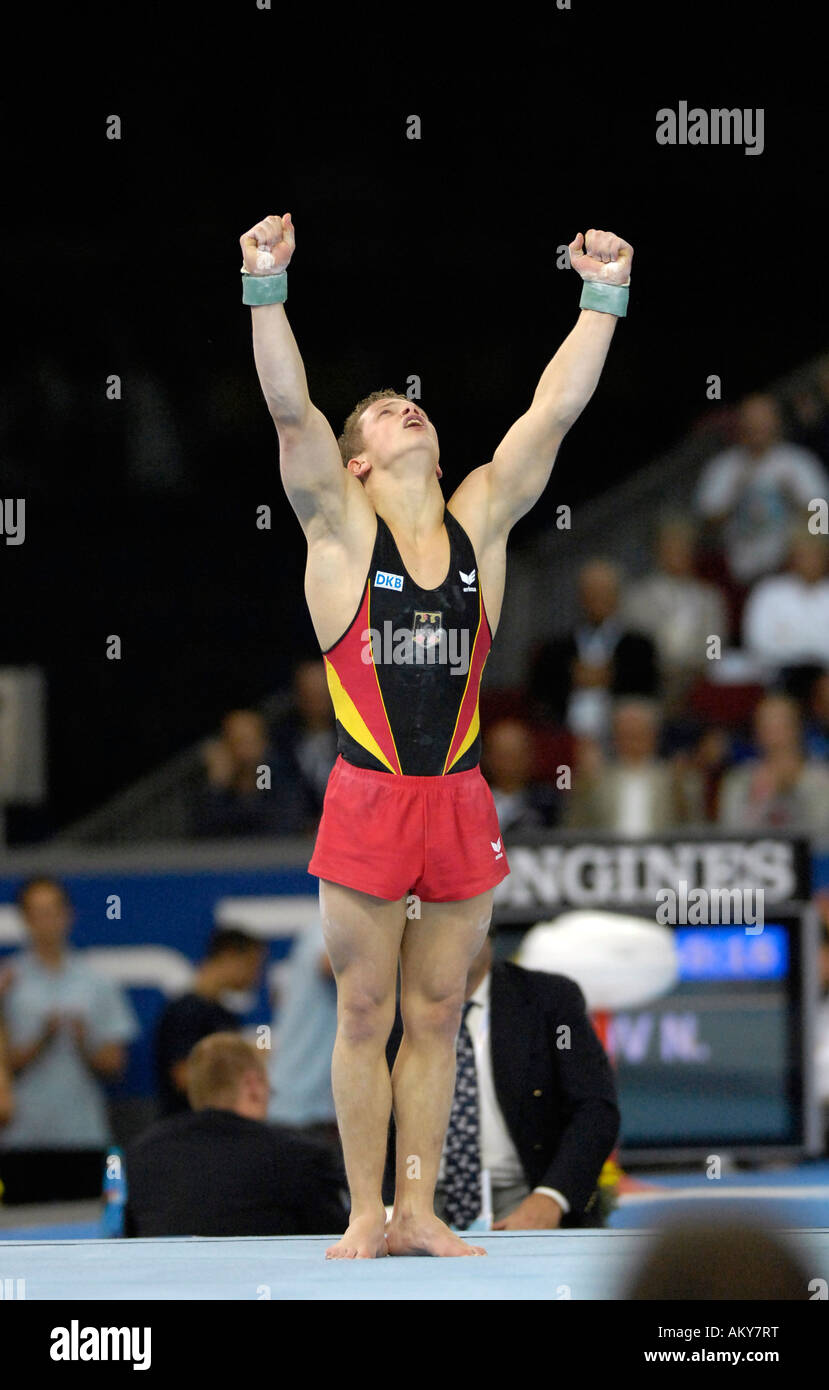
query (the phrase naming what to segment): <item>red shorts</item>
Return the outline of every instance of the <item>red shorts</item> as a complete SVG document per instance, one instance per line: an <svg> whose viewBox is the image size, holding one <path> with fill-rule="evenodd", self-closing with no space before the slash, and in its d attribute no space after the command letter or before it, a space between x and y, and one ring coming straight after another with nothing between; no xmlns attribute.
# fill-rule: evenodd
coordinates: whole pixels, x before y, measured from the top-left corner
<svg viewBox="0 0 829 1390"><path fill-rule="evenodd" d="M445 776L406 776L359 768L338 756L327 783L322 817L308 871L316 876L390 901L415 893L425 902L459 901L473 897L495 887L509 872L492 794L478 767Z"/></svg>

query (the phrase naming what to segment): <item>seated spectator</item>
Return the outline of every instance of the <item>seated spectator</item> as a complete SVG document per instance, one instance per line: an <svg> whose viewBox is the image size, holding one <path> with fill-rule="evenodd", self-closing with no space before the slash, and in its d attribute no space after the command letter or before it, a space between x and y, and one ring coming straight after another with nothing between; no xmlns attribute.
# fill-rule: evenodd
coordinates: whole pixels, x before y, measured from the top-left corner
<svg viewBox="0 0 829 1390"><path fill-rule="evenodd" d="M678 710L694 676L705 670L707 642L711 635L719 635L724 648L730 639L730 625L725 599L715 586L697 579L694 572L694 552L696 529L690 521L678 518L662 522L657 535L657 569L629 587L623 601L622 612L627 626L652 638L658 650L664 707Z"/></svg>
<svg viewBox="0 0 829 1390"><path fill-rule="evenodd" d="M187 1058L197 1042L210 1034L238 1029L239 1017L220 1001L228 991L247 991L258 985L267 950L261 941L236 928L221 927L214 930L209 940L205 957L188 992L166 1005L158 1021L155 1042L157 1084L161 1115L171 1115L187 1109Z"/></svg>
<svg viewBox="0 0 829 1390"><path fill-rule="evenodd" d="M494 1229L527 1230L602 1226L603 1216L598 1187L599 1176L617 1138L620 1120L614 1074L588 1015L583 995L577 983L565 976L529 970L510 961L493 961L494 926L468 971L465 1010L459 1036L456 1088L437 1180L434 1209L440 1218L463 1230L480 1214L482 1185L472 1158L475 1153L491 1180ZM384 1183L384 1199L389 1205L395 1196L395 1172L406 1174L406 1157L396 1155L396 1132L392 1117ZM395 1064L403 1036L403 1018L399 1006L386 1051L390 1070ZM468 1096L477 1089L477 1132L470 1132ZM557 1045L563 1026L569 1030L569 1047Z"/></svg>
<svg viewBox="0 0 829 1390"><path fill-rule="evenodd" d="M739 747L728 728L721 725L712 725L698 730L690 746L680 748L673 754L671 761L678 770L690 770L693 779L700 788L702 796L701 817L702 822L716 821L719 789L723 774L734 764Z"/></svg>
<svg viewBox="0 0 829 1390"><path fill-rule="evenodd" d="M804 753L799 707L793 698L780 694L766 696L757 706L754 719L754 733L758 755L725 774L720 788L719 805L719 823L728 829L753 830L762 828L797 831L821 837L829 835L829 770L819 762L807 759Z"/></svg>
<svg viewBox="0 0 829 1390"><path fill-rule="evenodd" d="M742 637L744 647L774 670L797 667L829 666L829 538L811 532L799 525L792 537L787 572L758 581L750 594L743 614ZM789 693L798 694L797 689L790 689Z"/></svg>
<svg viewBox="0 0 829 1390"><path fill-rule="evenodd" d="M344 1233L348 1215L343 1200L346 1176L327 1150L265 1122L269 1092L267 1065L263 1052L237 1035L217 1033L199 1041L188 1060L188 1094L191 1110L161 1121L133 1141L125 1154L128 1197L124 1233L131 1237L180 1236L264 1236Z"/></svg>
<svg viewBox="0 0 829 1390"><path fill-rule="evenodd" d="M827 496L829 481L822 461L802 446L783 440L780 412L774 397L755 393L740 403L737 445L714 456L707 464L698 483L695 504L698 512L720 535L725 561L736 584L744 587L777 570L784 561L791 524L805 514L810 500Z"/></svg>
<svg viewBox="0 0 829 1390"><path fill-rule="evenodd" d="M121 1076L127 1062L126 1046L140 1031L133 1011L120 989L86 963L82 953L71 950L67 942L74 913L65 887L55 879L41 877L25 882L17 897L31 947L11 960L13 976L2 997L2 1014L7 1036L9 1065L14 1081L14 1115L0 1133L0 1172L7 1188L6 1201L34 1201L97 1195L100 1191L102 1153L112 1140L103 1083Z"/></svg>
<svg viewBox="0 0 829 1390"><path fill-rule="evenodd" d="M545 645L536 658L530 676L530 694L543 712L578 735L605 738L609 731L612 699L624 695L656 695L658 680L656 649L651 638L628 630L619 611L620 573L614 565L598 558L585 565L578 576L582 617L570 633Z"/></svg>
<svg viewBox="0 0 829 1390"><path fill-rule="evenodd" d="M547 784L532 781L533 759L533 738L529 726L517 719L505 717L486 730L483 740L483 767L492 792L502 833L509 834L553 825L558 818L555 792Z"/></svg>
<svg viewBox="0 0 829 1390"><path fill-rule="evenodd" d="M794 441L817 454L825 463L829 461L829 354L824 354L817 363L811 384L798 391L793 400L793 410L794 420L792 434Z"/></svg>
<svg viewBox="0 0 829 1390"><path fill-rule="evenodd" d="M829 669L817 675L809 692L807 705L808 715L804 739L806 756L813 759L829 759Z"/></svg>
<svg viewBox="0 0 829 1390"><path fill-rule="evenodd" d="M212 837L258 835L284 835L305 833L314 820L314 810L306 790L278 749L269 746L266 723L262 715L255 710L234 710L224 716L220 738L208 742L204 752L206 783L194 806L194 832L200 836ZM264 770L269 769L270 786Z"/></svg>
<svg viewBox="0 0 829 1390"><path fill-rule="evenodd" d="M660 708L653 702L640 699L628 699L618 702L613 715L613 756L606 761L595 742L582 747L574 774L569 810L565 822L568 828L609 830L624 835L645 835L690 822L700 822L703 817L703 787L699 774L691 766L666 762L658 757L660 726Z"/></svg>

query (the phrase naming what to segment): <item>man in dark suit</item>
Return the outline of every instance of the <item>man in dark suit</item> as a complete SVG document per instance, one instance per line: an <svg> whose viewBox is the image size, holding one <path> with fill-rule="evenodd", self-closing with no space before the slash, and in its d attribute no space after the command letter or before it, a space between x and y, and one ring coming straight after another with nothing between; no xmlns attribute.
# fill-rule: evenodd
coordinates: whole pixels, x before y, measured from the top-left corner
<svg viewBox="0 0 829 1390"><path fill-rule="evenodd" d="M265 1122L269 1096L269 1078L263 1052L235 1033L215 1033L201 1040L189 1056L187 1088L192 1111L163 1120L133 1141L126 1154L127 1202L124 1234L135 1237L174 1236L258 1236L344 1233L347 1221L345 1172L326 1149Z"/></svg>
<svg viewBox="0 0 829 1390"><path fill-rule="evenodd" d="M589 1019L580 986L564 976L527 970L508 961L493 962L492 929L467 978L465 1018L459 1036L455 1092L436 1190L436 1212L451 1224L464 1229L480 1212L480 1169L490 1170L494 1229L541 1229L602 1225L597 1186L599 1175L617 1140L620 1118L611 1066ZM387 1205L393 1203L396 1177L398 1189L417 1178L416 1155L396 1155L392 1120L384 1196ZM403 1034L399 1008L386 1053L392 1066Z"/></svg>

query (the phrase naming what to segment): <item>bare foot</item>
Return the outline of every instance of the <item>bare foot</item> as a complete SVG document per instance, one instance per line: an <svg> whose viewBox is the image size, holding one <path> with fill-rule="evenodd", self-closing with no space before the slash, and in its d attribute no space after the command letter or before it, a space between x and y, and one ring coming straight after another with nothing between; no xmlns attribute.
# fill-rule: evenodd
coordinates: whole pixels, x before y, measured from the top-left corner
<svg viewBox="0 0 829 1390"><path fill-rule="evenodd" d="M388 1252L384 1231L385 1223L385 1209L381 1206L378 1213L369 1213L351 1220L344 1234L336 1244L326 1250L326 1259L338 1259L371 1258L386 1256Z"/></svg>
<svg viewBox="0 0 829 1390"><path fill-rule="evenodd" d="M467 1244L433 1213L408 1217L393 1216L386 1230L388 1251L389 1255L418 1255L451 1256L486 1255L486 1250L481 1247Z"/></svg>

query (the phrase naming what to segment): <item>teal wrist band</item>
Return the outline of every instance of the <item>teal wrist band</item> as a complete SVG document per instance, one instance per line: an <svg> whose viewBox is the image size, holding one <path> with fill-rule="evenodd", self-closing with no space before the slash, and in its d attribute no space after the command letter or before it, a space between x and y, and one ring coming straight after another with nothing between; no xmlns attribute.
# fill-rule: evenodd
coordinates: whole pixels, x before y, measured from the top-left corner
<svg viewBox="0 0 829 1390"><path fill-rule="evenodd" d="M580 302L580 308L594 310L622 317L626 316L629 294L629 286L618 286L599 281L584 281Z"/></svg>
<svg viewBox="0 0 829 1390"><path fill-rule="evenodd" d="M242 301L245 305L256 306L274 303L284 303L287 299L287 270L273 275L253 275L242 269Z"/></svg>

